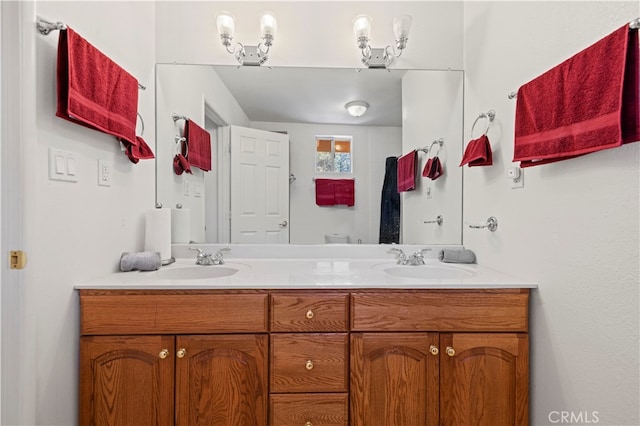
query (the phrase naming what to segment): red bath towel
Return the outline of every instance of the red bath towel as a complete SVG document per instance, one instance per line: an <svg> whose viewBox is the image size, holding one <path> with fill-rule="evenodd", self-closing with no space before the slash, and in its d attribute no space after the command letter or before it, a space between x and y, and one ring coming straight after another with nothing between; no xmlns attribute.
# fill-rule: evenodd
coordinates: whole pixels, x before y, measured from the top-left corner
<svg viewBox="0 0 640 426"><path fill-rule="evenodd" d="M400 157L397 164L397 182L398 192L404 192L416 189L415 188L416 167L417 161L417 151L414 150Z"/></svg>
<svg viewBox="0 0 640 426"><path fill-rule="evenodd" d="M341 205L354 206L355 202L355 183L354 179L334 179L334 188L335 204Z"/></svg>
<svg viewBox="0 0 640 426"><path fill-rule="evenodd" d="M488 166L492 165L492 151L489 139L486 135L483 135L478 138L471 140L467 145L460 166L467 164L471 167L482 166Z"/></svg>
<svg viewBox="0 0 640 426"><path fill-rule="evenodd" d="M142 138L136 136L137 107L138 103L138 83L136 79L74 31L70 27L60 31L58 43L57 70L57 83L58 95L56 115L72 122L115 136L125 145L127 155L134 163L141 159L154 158L153 152Z"/></svg>
<svg viewBox="0 0 640 426"><path fill-rule="evenodd" d="M335 194L334 183L332 179L323 179L315 178L315 188L316 204L319 206L330 206L335 205Z"/></svg>
<svg viewBox="0 0 640 426"><path fill-rule="evenodd" d="M521 87L517 95L515 131L514 161L520 161L522 167L544 164L570 158L640 140L640 131L638 31L626 25Z"/></svg>
<svg viewBox="0 0 640 426"><path fill-rule="evenodd" d="M185 126L184 135L187 140L188 147L187 160L191 166L199 167L203 171L211 171L211 147L210 134L205 130L191 120L187 120Z"/></svg>

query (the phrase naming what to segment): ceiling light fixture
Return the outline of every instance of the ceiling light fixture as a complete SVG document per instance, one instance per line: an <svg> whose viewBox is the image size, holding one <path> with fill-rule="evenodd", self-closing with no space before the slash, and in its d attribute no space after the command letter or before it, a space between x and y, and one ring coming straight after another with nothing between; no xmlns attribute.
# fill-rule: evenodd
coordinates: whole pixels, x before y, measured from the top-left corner
<svg viewBox="0 0 640 426"><path fill-rule="evenodd" d="M345 107L349 114L354 117L359 117L365 114L369 108L369 104L364 101L353 101L346 104Z"/></svg>
<svg viewBox="0 0 640 426"><path fill-rule="evenodd" d="M384 48L371 48L369 44L372 20L370 16L366 15L358 15L353 22L353 27L358 46L362 54L362 63L369 68L387 68L394 60L401 55L406 46L411 25L412 17L408 15L404 15L394 18L393 23L393 30L395 38L395 46L388 45Z"/></svg>
<svg viewBox="0 0 640 426"><path fill-rule="evenodd" d="M237 43L231 49L235 28L235 24L233 16L228 12L220 12L216 14L216 26L222 42L228 53L233 54L236 59L241 65L254 66L259 66L266 62L268 58L269 49L272 45L277 31L277 22L274 16L269 12L263 12L260 19L260 36L262 40L257 46L246 46L241 43Z"/></svg>

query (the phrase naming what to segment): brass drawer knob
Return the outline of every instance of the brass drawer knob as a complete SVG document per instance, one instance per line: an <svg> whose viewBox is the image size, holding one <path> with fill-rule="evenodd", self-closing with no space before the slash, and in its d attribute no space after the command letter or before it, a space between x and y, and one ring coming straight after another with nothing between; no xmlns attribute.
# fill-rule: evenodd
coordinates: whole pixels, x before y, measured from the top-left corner
<svg viewBox="0 0 640 426"><path fill-rule="evenodd" d="M185 348L181 348L177 351L176 356L181 359L185 357L186 355L186 350Z"/></svg>
<svg viewBox="0 0 640 426"><path fill-rule="evenodd" d="M305 365L305 368L308 370L312 370L314 368L314 364L313 363L311 360L308 360Z"/></svg>
<svg viewBox="0 0 640 426"><path fill-rule="evenodd" d="M314 317L314 313L310 308L306 313L306 315L305 315L307 319L312 319Z"/></svg>
<svg viewBox="0 0 640 426"><path fill-rule="evenodd" d="M439 354L439 350L437 346L431 345L429 350L432 355L434 355L434 356Z"/></svg>
<svg viewBox="0 0 640 426"><path fill-rule="evenodd" d="M446 354L451 357L455 356L456 350L455 352L454 348L448 346L446 349Z"/></svg>
<svg viewBox="0 0 640 426"><path fill-rule="evenodd" d="M159 358L162 359L166 359L169 354L169 350L167 349L162 349L159 354Z"/></svg>
<svg viewBox="0 0 640 426"><path fill-rule="evenodd" d="M308 421L307 421L304 426L313 426L312 422Z"/></svg>

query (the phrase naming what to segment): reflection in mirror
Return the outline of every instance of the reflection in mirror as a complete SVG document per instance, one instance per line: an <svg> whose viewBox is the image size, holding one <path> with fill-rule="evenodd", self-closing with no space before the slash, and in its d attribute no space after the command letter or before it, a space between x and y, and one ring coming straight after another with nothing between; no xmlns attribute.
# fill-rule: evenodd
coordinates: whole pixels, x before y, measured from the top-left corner
<svg viewBox="0 0 640 426"><path fill-rule="evenodd" d="M189 241L206 243L281 242L296 244L321 244L327 241L372 244L380 243L381 200L387 157L398 157L415 149L428 148L417 155L415 190L401 193L401 244L462 244L462 169L458 167L463 148L462 117L463 76L461 71L344 69L332 68L277 68L168 64L157 64L156 69L156 200L165 207L188 209ZM274 172L266 165L257 182L267 181L269 171L273 180L286 180L286 190L248 190L251 180L237 182L252 173L238 172L244 150L257 144L236 136L246 129L265 130L267 153L281 152L288 144L286 165ZM211 134L213 170L206 172L194 167L191 174L174 172L173 161L182 148L175 140L184 134L185 120L173 120L176 114L192 120ZM320 172L316 170L317 140L349 140L350 173ZM319 206L316 197L316 179L354 179L354 205L340 204ZM261 234L246 228L233 230L243 215L252 210L278 211L278 217ZM421 176L427 160L436 154L443 166L444 174L436 180ZM353 100L363 100L370 105L364 116L354 117L348 114L344 105ZM281 197L286 197L286 208L274 207ZM286 135L286 142L272 142L283 138L269 135ZM440 138L444 140L442 147L431 143ZM440 225L434 220L437 216L444 217ZM264 197L265 193L276 193L274 197Z"/></svg>

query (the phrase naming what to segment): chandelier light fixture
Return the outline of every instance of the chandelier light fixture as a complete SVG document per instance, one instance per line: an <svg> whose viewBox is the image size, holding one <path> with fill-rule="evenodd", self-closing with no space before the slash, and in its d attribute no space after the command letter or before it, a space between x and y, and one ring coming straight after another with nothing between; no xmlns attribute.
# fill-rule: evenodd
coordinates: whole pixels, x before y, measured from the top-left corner
<svg viewBox="0 0 640 426"><path fill-rule="evenodd" d="M228 53L232 54L241 65L252 66L259 66L266 62L268 58L269 49L272 45L277 31L277 21L271 12L263 12L260 18L260 36L262 40L257 46L244 45L241 43L237 43L231 48L235 29L235 22L233 16L228 12L223 12L216 13L216 26L221 39L222 44L226 49Z"/></svg>
<svg viewBox="0 0 640 426"><path fill-rule="evenodd" d="M363 115L367 112L369 105L366 101L351 101L346 104L345 107L347 111L351 116L355 117L359 117Z"/></svg>
<svg viewBox="0 0 640 426"><path fill-rule="evenodd" d="M395 46L388 45L384 48L373 48L369 45L372 20L370 16L366 15L358 15L353 21L353 29L356 37L357 43L362 55L362 63L369 68L387 68L396 58L400 56L406 47L412 20L412 16L406 15L395 17L393 21L393 30L395 38Z"/></svg>

